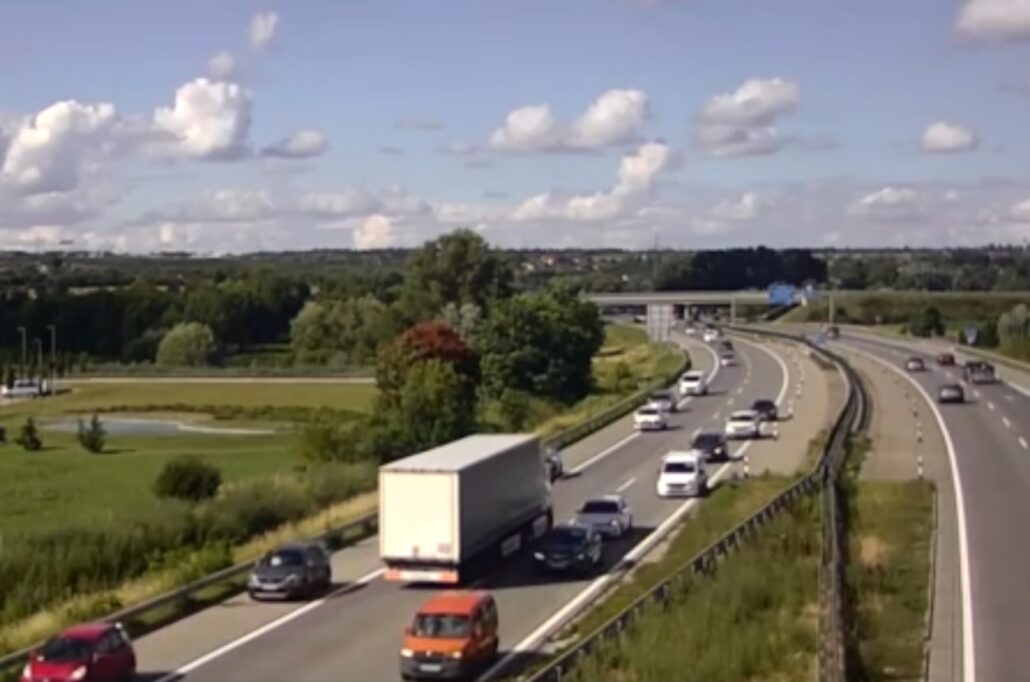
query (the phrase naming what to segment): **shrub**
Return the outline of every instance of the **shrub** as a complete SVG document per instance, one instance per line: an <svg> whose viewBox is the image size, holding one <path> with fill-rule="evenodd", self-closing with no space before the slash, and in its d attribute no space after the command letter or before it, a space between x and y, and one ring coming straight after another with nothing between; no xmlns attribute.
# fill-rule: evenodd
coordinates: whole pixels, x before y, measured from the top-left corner
<svg viewBox="0 0 1030 682"><path fill-rule="evenodd" d="M29 417L21 428L19 435L16 441L24 450L32 452L41 450L43 445L37 428L33 418Z"/></svg>
<svg viewBox="0 0 1030 682"><path fill-rule="evenodd" d="M78 429L77 440L88 452L95 453L99 453L103 451L106 439L106 433L96 414L91 417L88 428L80 418L78 424Z"/></svg>
<svg viewBox="0 0 1030 682"><path fill-rule="evenodd" d="M5 444L6 442L6 431L5 427L1 426L0 427L0 445Z"/></svg>
<svg viewBox="0 0 1030 682"><path fill-rule="evenodd" d="M152 485L154 494L162 498L174 498L194 502L212 498L216 495L222 482L221 473L219 469L192 455L184 455L172 459L167 462Z"/></svg>

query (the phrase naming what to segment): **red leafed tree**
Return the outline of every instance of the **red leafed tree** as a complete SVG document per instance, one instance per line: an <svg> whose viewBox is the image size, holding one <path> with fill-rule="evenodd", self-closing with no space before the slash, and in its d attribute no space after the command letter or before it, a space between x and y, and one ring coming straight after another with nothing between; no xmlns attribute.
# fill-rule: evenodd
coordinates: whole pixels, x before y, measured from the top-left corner
<svg viewBox="0 0 1030 682"><path fill-rule="evenodd" d="M456 373L467 381L470 390L474 391L479 381L478 357L457 331L442 321L420 322L408 329L382 350L377 363L377 384L382 396L390 400L404 385L409 368L415 363L436 359L451 365Z"/></svg>

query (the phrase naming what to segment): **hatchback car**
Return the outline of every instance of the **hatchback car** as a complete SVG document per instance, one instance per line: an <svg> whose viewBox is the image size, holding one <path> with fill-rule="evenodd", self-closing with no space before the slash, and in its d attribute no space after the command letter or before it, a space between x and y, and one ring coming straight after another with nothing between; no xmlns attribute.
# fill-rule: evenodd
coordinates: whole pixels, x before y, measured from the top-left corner
<svg viewBox="0 0 1030 682"><path fill-rule="evenodd" d="M267 554L259 561L249 577L247 589L252 599L274 598L287 599L312 596L332 587L332 574L328 552L319 544L314 542L286 544Z"/></svg>
<svg viewBox="0 0 1030 682"><path fill-rule="evenodd" d="M572 525L554 527L544 538L533 556L538 570L544 572L568 572L586 574L595 571L600 567L603 556L603 543L601 535L591 527L585 527Z"/></svg>
<svg viewBox="0 0 1030 682"><path fill-rule="evenodd" d="M400 656L400 670L402 679L460 679L473 678L489 666L497 656L499 641L499 615L495 600L489 592L480 590L468 591L442 591L421 605L410 626L405 629Z"/></svg>
<svg viewBox="0 0 1030 682"><path fill-rule="evenodd" d="M702 456L696 452L671 452L663 457L660 467L656 488L657 494L661 497L698 496L704 495L707 490L708 482L707 475L704 468Z"/></svg>
<svg viewBox="0 0 1030 682"><path fill-rule="evenodd" d="M965 399L964 390L959 384L947 384L939 387L937 398L939 403L943 404L952 403L963 403Z"/></svg>
<svg viewBox="0 0 1030 682"><path fill-rule="evenodd" d="M641 431L646 430L664 430L668 428L668 421L667 412L648 405L640 408L634 414L634 429Z"/></svg>
<svg viewBox="0 0 1030 682"><path fill-rule="evenodd" d="M21 682L112 682L132 679L136 672L136 655L127 633L120 624L102 623L89 623L70 628L59 635L48 640L37 650L32 653L21 674Z"/></svg>
<svg viewBox="0 0 1030 682"><path fill-rule="evenodd" d="M677 409L677 402L675 397L671 391L664 390L662 391L657 391L651 394L648 401L648 406L664 412L675 412Z"/></svg>
<svg viewBox="0 0 1030 682"><path fill-rule="evenodd" d="M955 358L953 354L945 352L938 354L936 359L938 365L943 366L955 366Z"/></svg>
<svg viewBox="0 0 1030 682"><path fill-rule="evenodd" d="M707 343L711 343L715 341L719 338L719 334L718 330L714 329L706 329L703 334L703 340Z"/></svg>
<svg viewBox="0 0 1030 682"><path fill-rule="evenodd" d="M720 365L724 367L735 366L737 363L735 354L731 351L725 351L720 354Z"/></svg>
<svg viewBox="0 0 1030 682"><path fill-rule="evenodd" d="M752 404L751 409L758 413L763 420L769 422L774 422L778 420L778 408L775 402L769 399L757 399Z"/></svg>
<svg viewBox="0 0 1030 682"><path fill-rule="evenodd" d="M908 372L921 372L925 370L925 364L921 358L915 357L911 357L906 360L905 367Z"/></svg>
<svg viewBox="0 0 1030 682"><path fill-rule="evenodd" d="M737 439L758 438L761 434L761 423L762 419L759 413L754 410L739 410L732 413L726 423L724 433L727 439Z"/></svg>
<svg viewBox="0 0 1030 682"><path fill-rule="evenodd" d="M726 461L729 457L728 445L724 434L713 432L700 432L692 440L691 449L703 453L706 461L715 462Z"/></svg>
<svg viewBox="0 0 1030 682"><path fill-rule="evenodd" d="M614 538L619 538L626 534L633 527L633 514L627 502L621 495L611 494L587 500L577 511L572 521L573 525L591 527L603 537Z"/></svg>
<svg viewBox="0 0 1030 682"><path fill-rule="evenodd" d="M690 371L682 375L679 381L678 388L681 395L688 396L702 396L708 394L708 385L704 373L697 371Z"/></svg>

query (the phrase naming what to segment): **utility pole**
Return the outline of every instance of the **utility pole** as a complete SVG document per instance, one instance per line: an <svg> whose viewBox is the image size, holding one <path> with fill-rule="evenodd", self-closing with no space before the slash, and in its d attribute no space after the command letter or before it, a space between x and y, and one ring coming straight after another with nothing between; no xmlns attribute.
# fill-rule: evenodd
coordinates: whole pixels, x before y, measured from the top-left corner
<svg viewBox="0 0 1030 682"><path fill-rule="evenodd" d="M34 337L34 347L36 358L36 366L38 374L37 378L42 379L43 364L42 339L38 337Z"/></svg>
<svg viewBox="0 0 1030 682"><path fill-rule="evenodd" d="M22 326L17 328L20 333L22 341L22 357L19 377L22 379L26 378L27 350L27 332L26 328Z"/></svg>
<svg viewBox="0 0 1030 682"><path fill-rule="evenodd" d="M50 383L49 390L52 396L56 394L56 324L50 324L46 326L50 333Z"/></svg>

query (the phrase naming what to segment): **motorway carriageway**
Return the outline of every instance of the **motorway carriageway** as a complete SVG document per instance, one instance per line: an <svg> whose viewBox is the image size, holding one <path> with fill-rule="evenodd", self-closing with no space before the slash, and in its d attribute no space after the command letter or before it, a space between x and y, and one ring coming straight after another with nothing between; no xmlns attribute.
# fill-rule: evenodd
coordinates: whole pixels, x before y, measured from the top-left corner
<svg viewBox="0 0 1030 682"><path fill-rule="evenodd" d="M341 587L325 598L306 604L254 604L244 595L190 617L137 641L141 677L160 682L184 679L190 682L245 680L399 680L399 652L403 629L435 588L404 586L382 580L377 538L372 538L334 555L334 578ZM629 417L607 427L610 445L599 452L581 452L566 461L567 476L554 485L555 522L567 521L586 498L616 491L624 495L633 509L636 528L626 538L606 544L605 569L610 569L623 557L636 558L643 553L640 543L659 526L670 527L699 502L658 498L654 488L660 457L670 449L686 449L697 430L721 430L730 410L748 407L755 398L766 397L782 402L791 383L787 365L771 350L737 339L738 366L717 369L712 349L688 340L696 368L713 374L710 396L687 399L681 412L673 413L669 431L633 434ZM611 578L605 574L585 580L535 576L530 552L522 552L475 586L493 590L500 612L501 664L522 663L573 611L593 598ZM763 444L759 442L734 445L737 457L751 447L751 456L761 459ZM732 464L712 464L708 473L714 483L728 474Z"/></svg>
<svg viewBox="0 0 1030 682"><path fill-rule="evenodd" d="M961 383L961 367L939 367L925 346L889 341L847 331L838 343L876 358L908 377L909 382L902 381L898 390L908 390L913 382L941 421L955 485L958 519L960 575L963 601L963 628L962 659L965 670L964 682L1024 682L1030 678L1030 552L1027 530L1030 519L1030 391L1006 383L965 385L967 404L936 405L937 388L944 383ZM903 369L906 358L922 357L928 371L908 373Z"/></svg>

